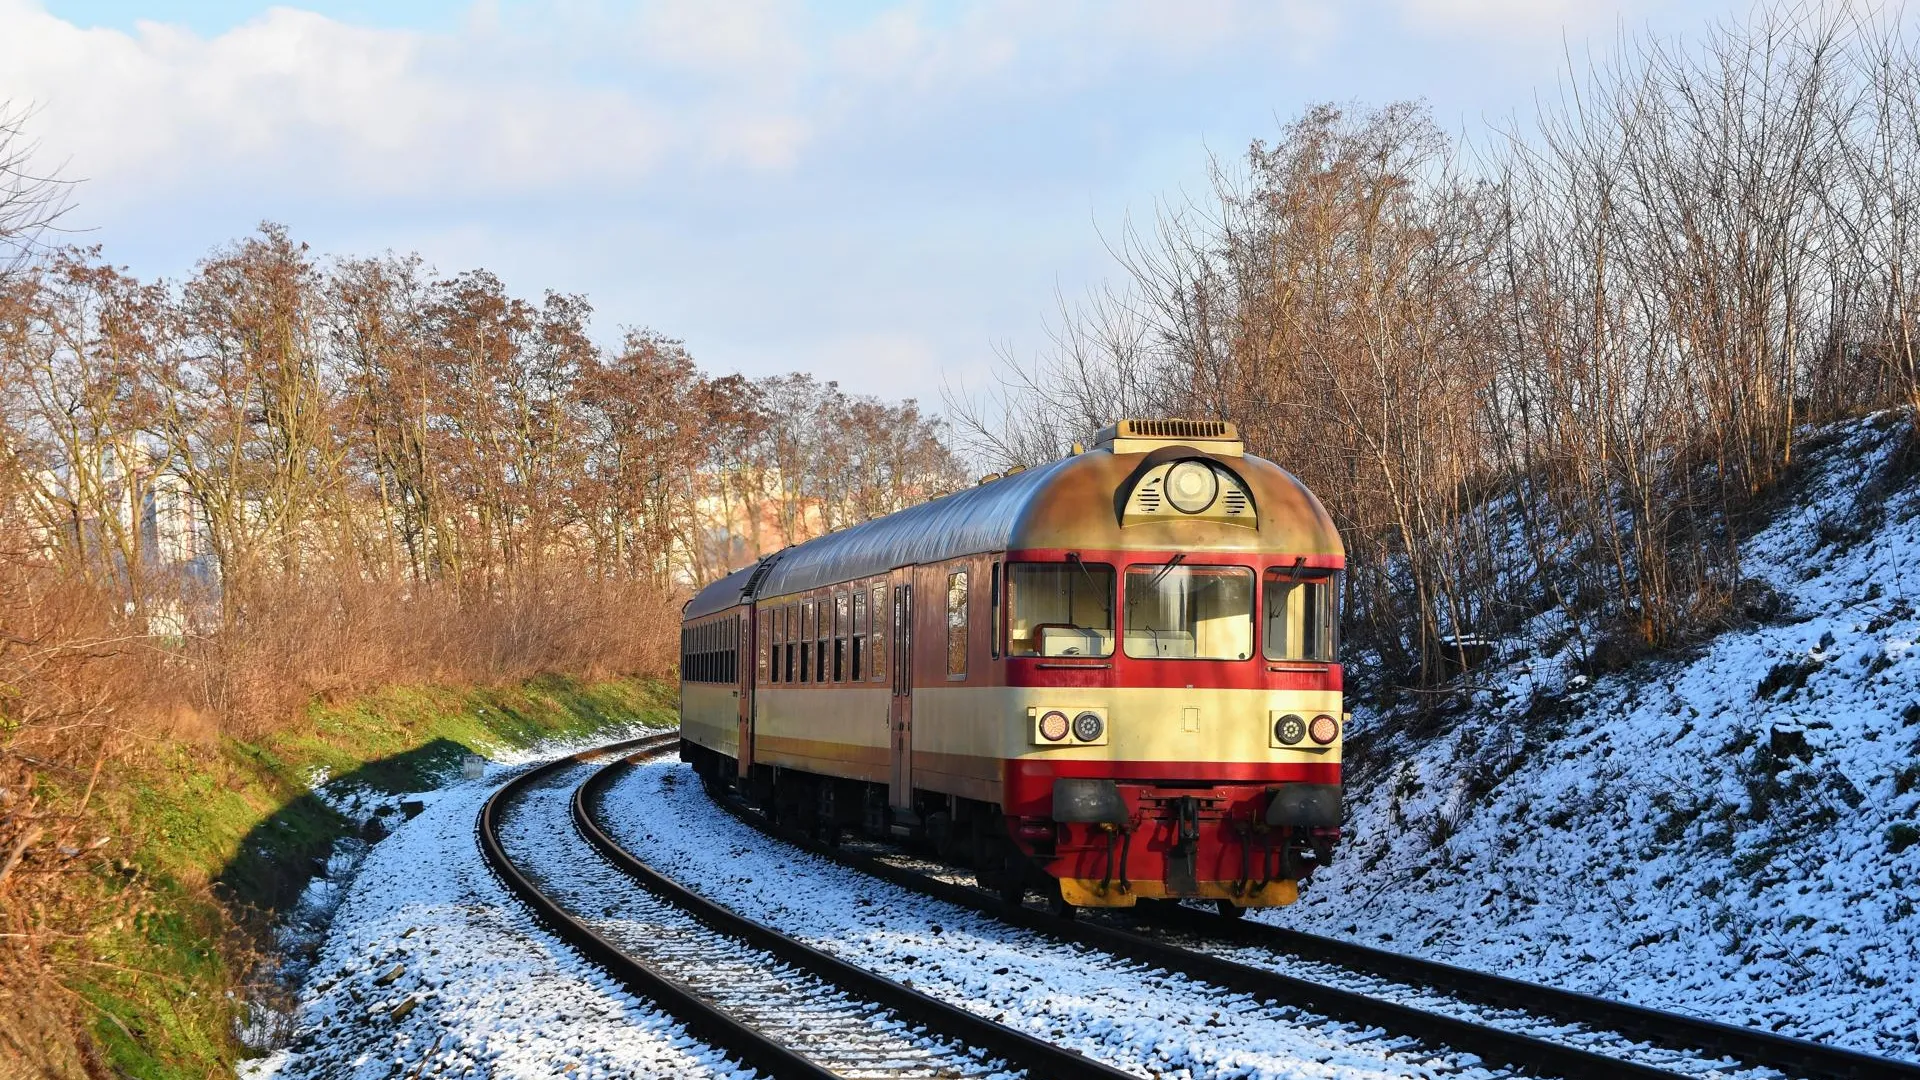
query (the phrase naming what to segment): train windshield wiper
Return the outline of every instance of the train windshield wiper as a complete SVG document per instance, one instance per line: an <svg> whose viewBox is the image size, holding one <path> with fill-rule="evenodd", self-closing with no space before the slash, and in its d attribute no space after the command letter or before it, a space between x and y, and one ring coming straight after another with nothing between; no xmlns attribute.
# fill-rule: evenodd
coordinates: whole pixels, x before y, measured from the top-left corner
<svg viewBox="0 0 1920 1080"><path fill-rule="evenodd" d="M1153 590L1186 558L1186 552L1175 554L1170 561L1162 567L1148 583L1147 588L1149 592Z"/></svg>

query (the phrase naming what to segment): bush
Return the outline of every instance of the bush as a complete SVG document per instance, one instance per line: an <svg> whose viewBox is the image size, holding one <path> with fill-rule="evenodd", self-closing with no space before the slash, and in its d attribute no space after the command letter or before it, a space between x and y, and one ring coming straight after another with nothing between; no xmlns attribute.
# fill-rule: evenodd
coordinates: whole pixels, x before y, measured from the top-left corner
<svg viewBox="0 0 1920 1080"><path fill-rule="evenodd" d="M1909 823L1897 823L1887 828L1885 835L1890 853L1899 854L1920 841L1920 829Z"/></svg>

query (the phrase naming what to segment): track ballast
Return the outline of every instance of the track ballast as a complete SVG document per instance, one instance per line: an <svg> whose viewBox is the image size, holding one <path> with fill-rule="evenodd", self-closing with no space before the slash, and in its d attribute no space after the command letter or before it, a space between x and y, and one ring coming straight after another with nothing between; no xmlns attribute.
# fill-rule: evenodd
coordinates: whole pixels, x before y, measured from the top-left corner
<svg viewBox="0 0 1920 1080"><path fill-rule="evenodd" d="M1068 921L1031 907L1010 907L987 890L945 879L951 868L915 866L886 849L867 845L829 846L800 831L774 824L730 791L717 798L724 809L752 828L846 867L1040 934L1166 969L1237 992L1314 1010L1336 1019L1379 1026L1524 1071L1572 1077L1674 1077L1695 1075L1718 1064L1720 1074L1755 1069L1816 1080L1920 1080L1920 1065L1566 991L1255 923L1231 921L1188 908L1167 910L1167 927L1121 926L1113 920ZM1215 944L1262 950L1397 984L1397 988L1536 1018L1529 1028L1578 1028L1561 1041L1393 1000L1408 995L1359 992L1237 961L1209 947ZM1684 1057L1692 1067L1681 1070L1650 1063L1650 1059ZM1165 930L1189 935L1186 944Z"/></svg>
<svg viewBox="0 0 1920 1080"><path fill-rule="evenodd" d="M599 768L568 800L573 824L612 869L633 887L609 898L603 917L560 902L532 868L515 862L502 835L505 818L570 779L563 773L609 753L632 749L636 759L672 750L678 736L660 736L558 760L515 778L490 797L478 820L481 848L498 874L554 931L633 991L656 1001L697 1035L768 1075L779 1077L1053 1077L1110 1080L1126 1075L1069 1050L1027 1036L810 949L768 928L733 914L682 888L623 851L592 824L588 804L624 762Z"/></svg>

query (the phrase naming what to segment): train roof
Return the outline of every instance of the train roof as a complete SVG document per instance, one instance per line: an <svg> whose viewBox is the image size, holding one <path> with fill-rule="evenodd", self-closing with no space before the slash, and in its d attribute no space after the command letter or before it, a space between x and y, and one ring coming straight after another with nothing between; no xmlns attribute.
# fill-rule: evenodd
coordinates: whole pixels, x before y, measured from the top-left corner
<svg viewBox="0 0 1920 1080"><path fill-rule="evenodd" d="M1255 521L1249 526L1178 519L1122 523L1120 507L1132 482L1153 462L1171 460L1168 450L1119 453L1103 447L1019 472L783 549L704 588L687 604L684 617L693 618L721 611L752 598L776 597L881 574L905 565L936 563L969 555L1012 550L1164 550L1194 548L1225 551L1345 557L1336 529L1318 500L1297 479L1273 463L1254 456L1220 457L1189 445L1170 451L1177 456L1203 458L1240 479L1253 504Z"/></svg>

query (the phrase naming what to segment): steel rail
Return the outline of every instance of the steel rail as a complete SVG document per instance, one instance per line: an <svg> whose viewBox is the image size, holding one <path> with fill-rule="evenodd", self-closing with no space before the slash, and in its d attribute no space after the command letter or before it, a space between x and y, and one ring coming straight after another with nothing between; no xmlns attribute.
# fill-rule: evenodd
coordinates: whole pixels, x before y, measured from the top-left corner
<svg viewBox="0 0 1920 1080"><path fill-rule="evenodd" d="M592 808L621 772L645 755L637 754L602 767L576 789L572 801L573 821L591 845L609 862L650 891L720 933L737 938L851 994L876 1003L921 1024L934 1033L971 1046L982 1047L1039 1080L1134 1080L1129 1074L1069 1048L1062 1047L978 1015L812 947L687 889L634 856L610 837L596 819Z"/></svg>
<svg viewBox="0 0 1920 1080"><path fill-rule="evenodd" d="M1180 907L1166 912L1170 923L1185 931L1235 944L1266 948L1399 982L1438 989L1463 1000L1511 1008L1633 1036L1664 1047L1723 1054L1745 1063L1819 1080L1920 1080L1920 1065L1782 1035L1759 1029L1667 1012L1612 999L1537 984L1263 923L1229 921Z"/></svg>
<svg viewBox="0 0 1920 1080"><path fill-rule="evenodd" d="M836 1076L755 1029L721 1011L686 988L631 957L578 920L545 895L508 857L498 836L502 809L509 800L558 770L612 752L626 750L665 751L678 745L678 732L622 742L548 762L511 779L487 799L476 821L479 843L487 862L513 893L526 903L549 929L604 970L630 992L656 1002L697 1037L737 1057L744 1064L781 1080L837 1080Z"/></svg>
<svg viewBox="0 0 1920 1080"><path fill-rule="evenodd" d="M1282 952L1474 1002L1519 1010L1539 1017L1633 1037L1664 1049L1725 1056L1745 1066L1767 1068L1808 1080L1920 1080L1920 1065L1731 1024L1701 1019L1462 968L1259 923L1237 922L1170 905L1165 914L1183 929ZM1670 1077L1678 1074L1568 1046L1350 992L1159 941L1129 930L1071 922L1024 908L1013 909L978 888L947 882L866 854L829 847L796 830L774 824L731 793L716 800L733 815L754 828L839 863L928 896L954 903L1039 933L1181 971L1243 992L1306 1004L1328 1014L1430 1036L1460 1049L1519 1068L1548 1064L1568 1077Z"/></svg>
<svg viewBox="0 0 1920 1080"><path fill-rule="evenodd" d="M1675 1080L1686 1075L1260 968L1111 927L1066 920L1023 907L1014 908L976 888L955 884L858 852L827 846L793 829L774 824L733 796L723 794L715 801L750 827L827 859L932 898L945 901L1060 941L1176 972L1230 991L1308 1009L1341 1021L1374 1026L1479 1057L1488 1062L1531 1073L1544 1072L1576 1080Z"/></svg>

